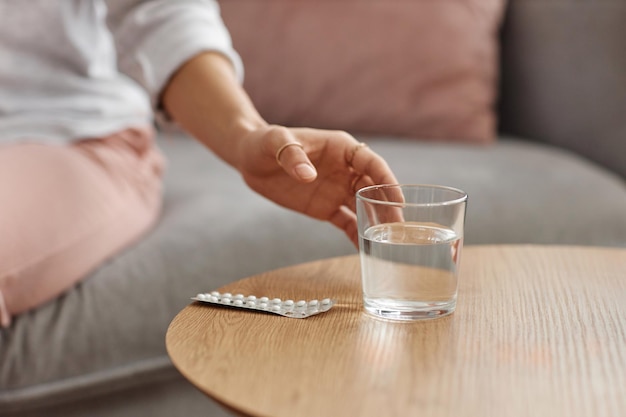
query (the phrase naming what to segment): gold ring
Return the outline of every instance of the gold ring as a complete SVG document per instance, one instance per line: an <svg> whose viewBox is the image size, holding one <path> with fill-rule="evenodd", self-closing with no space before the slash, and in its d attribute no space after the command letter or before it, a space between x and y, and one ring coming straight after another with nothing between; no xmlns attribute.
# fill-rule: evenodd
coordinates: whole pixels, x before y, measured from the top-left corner
<svg viewBox="0 0 626 417"><path fill-rule="evenodd" d="M348 165L352 166L352 163L355 157L356 153L360 150L364 148L366 148L369 146L365 143L361 142L359 144L355 145L355 146L352 150L349 161L348 160Z"/></svg>
<svg viewBox="0 0 626 417"><path fill-rule="evenodd" d="M291 146L296 146L302 149L304 149L303 145L301 143L295 142L288 142L280 147L277 151L275 157L278 164L279 165L281 165L280 158L281 155L283 151L287 148Z"/></svg>

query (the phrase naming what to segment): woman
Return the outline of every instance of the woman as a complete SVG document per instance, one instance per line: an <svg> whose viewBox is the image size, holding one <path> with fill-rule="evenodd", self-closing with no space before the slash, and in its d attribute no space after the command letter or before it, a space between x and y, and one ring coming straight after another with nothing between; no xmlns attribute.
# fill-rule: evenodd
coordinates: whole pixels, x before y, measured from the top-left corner
<svg viewBox="0 0 626 417"><path fill-rule="evenodd" d="M365 185L397 182L384 160L345 132L275 126L263 120L240 85L243 68L221 19L215 0L32 0L28 2L0 1L0 255L0 325L9 327L11 317L33 308L63 293L104 261L143 235L156 222L161 204L161 176L164 159L154 143L153 119L160 116L173 121L238 171L250 188L280 205L338 226L356 245L357 237L353 191Z"/></svg>

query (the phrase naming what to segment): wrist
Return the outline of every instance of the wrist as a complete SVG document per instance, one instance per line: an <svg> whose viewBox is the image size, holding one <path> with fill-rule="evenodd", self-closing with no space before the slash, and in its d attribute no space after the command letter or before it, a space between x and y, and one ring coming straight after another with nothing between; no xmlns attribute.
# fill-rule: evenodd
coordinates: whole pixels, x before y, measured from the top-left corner
<svg viewBox="0 0 626 417"><path fill-rule="evenodd" d="M225 161L236 169L240 170L246 151L250 146L252 141L257 137L256 133L268 129L269 125L266 121L259 117L237 118L226 125L226 129L222 132L223 136L223 142L230 151L225 152L221 156Z"/></svg>

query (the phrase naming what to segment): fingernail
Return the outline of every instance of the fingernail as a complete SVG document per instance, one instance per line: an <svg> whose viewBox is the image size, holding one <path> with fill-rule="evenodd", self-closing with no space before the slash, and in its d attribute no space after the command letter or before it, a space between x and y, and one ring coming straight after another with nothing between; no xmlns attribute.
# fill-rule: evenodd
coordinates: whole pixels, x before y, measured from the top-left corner
<svg viewBox="0 0 626 417"><path fill-rule="evenodd" d="M300 164L295 167L295 171L298 176L299 177L303 179L309 179L314 177L317 175L316 170L310 165L305 163L301 163L303 164Z"/></svg>

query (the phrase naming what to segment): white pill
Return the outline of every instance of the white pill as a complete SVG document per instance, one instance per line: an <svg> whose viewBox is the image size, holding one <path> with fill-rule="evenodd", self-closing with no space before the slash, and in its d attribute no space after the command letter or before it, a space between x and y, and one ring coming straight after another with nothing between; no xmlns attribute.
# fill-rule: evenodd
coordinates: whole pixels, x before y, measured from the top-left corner
<svg viewBox="0 0 626 417"><path fill-rule="evenodd" d="M279 311L281 310L281 306L279 305L273 305L271 308L272 311Z"/></svg>
<svg viewBox="0 0 626 417"><path fill-rule="evenodd" d="M270 302L273 304L279 304L281 303L281 299L279 298L275 298Z"/></svg>
<svg viewBox="0 0 626 417"><path fill-rule="evenodd" d="M251 295L247 297L247 300L252 301L254 301L258 298L256 297L257 296Z"/></svg>
<svg viewBox="0 0 626 417"><path fill-rule="evenodd" d="M256 303L253 301L249 301L245 304L248 306L252 308L256 306Z"/></svg>
<svg viewBox="0 0 626 417"><path fill-rule="evenodd" d="M196 298L198 298L200 300L206 300L206 294L200 293L198 294L197 294Z"/></svg>
<svg viewBox="0 0 626 417"><path fill-rule="evenodd" d="M269 301L268 297L262 297L258 300L263 303L267 303Z"/></svg>
<svg viewBox="0 0 626 417"><path fill-rule="evenodd" d="M219 296L220 294L220 293L216 291L212 291L211 294L213 296Z"/></svg>
<svg viewBox="0 0 626 417"><path fill-rule="evenodd" d="M319 304L318 300L315 299L308 302L309 306L317 306Z"/></svg>
<svg viewBox="0 0 626 417"><path fill-rule="evenodd" d="M331 303L331 300L328 298L324 298L326 299L323 299L321 303L324 305L327 305Z"/></svg>
<svg viewBox="0 0 626 417"><path fill-rule="evenodd" d="M235 299L237 300L234 300L234 305L238 306L242 306L243 305L243 301L239 299Z"/></svg>
<svg viewBox="0 0 626 417"><path fill-rule="evenodd" d="M297 308L298 307L304 307L307 303L305 302L307 301L301 300L296 303Z"/></svg>
<svg viewBox="0 0 626 417"><path fill-rule="evenodd" d="M260 308L263 309L267 309L268 305L267 303L263 302L262 301L259 305Z"/></svg>
<svg viewBox="0 0 626 417"><path fill-rule="evenodd" d="M237 300L240 300L244 298L243 294L236 294L233 298Z"/></svg>
<svg viewBox="0 0 626 417"><path fill-rule="evenodd" d="M288 300L284 301L283 305L286 306L292 306L294 305L294 301L292 300Z"/></svg>
<svg viewBox="0 0 626 417"><path fill-rule="evenodd" d="M223 304L229 304L231 303L231 299L229 298L223 298L225 297L221 298L220 302Z"/></svg>
<svg viewBox="0 0 626 417"><path fill-rule="evenodd" d="M210 299L211 302L218 302L219 300L220 299L216 296L211 296Z"/></svg>
<svg viewBox="0 0 626 417"><path fill-rule="evenodd" d="M225 293L221 295L223 296L221 297L231 298L232 296L232 294L230 293Z"/></svg>

